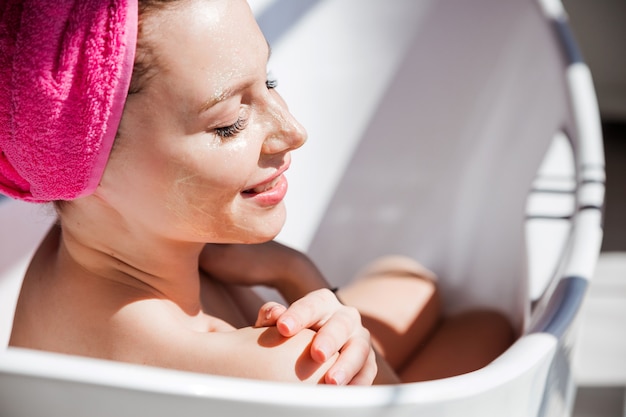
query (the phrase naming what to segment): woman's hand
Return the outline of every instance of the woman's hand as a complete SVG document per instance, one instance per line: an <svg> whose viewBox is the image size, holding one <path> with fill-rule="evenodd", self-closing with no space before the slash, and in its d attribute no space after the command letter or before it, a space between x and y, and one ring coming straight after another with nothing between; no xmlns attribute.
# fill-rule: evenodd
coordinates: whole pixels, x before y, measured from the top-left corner
<svg viewBox="0 0 626 417"><path fill-rule="evenodd" d="M320 364L324 362L337 353L341 354L325 376L326 383L340 385L347 384L370 385L378 372L374 352L372 348L369 331L362 326L360 315L356 309L342 305L333 293L326 289L330 286L319 271L306 255L273 241L260 244L207 244L200 256L200 268L215 279L229 284L250 286L263 285L276 288L290 305L289 309L275 302L266 303L259 311L255 327L276 326L282 336L290 337L305 329L317 331L310 348L311 357Z"/></svg>
<svg viewBox="0 0 626 417"><path fill-rule="evenodd" d="M371 385L377 373L376 359L371 344L369 331L362 326L360 315L356 309L342 305L331 291L324 289L309 293L295 302L288 308L274 302L268 302L259 311L255 327L276 326L281 335L285 337L290 337L307 328L317 332L311 345L311 357L319 363L323 363L336 353L340 354L338 359L325 375L326 384L347 385Z"/></svg>

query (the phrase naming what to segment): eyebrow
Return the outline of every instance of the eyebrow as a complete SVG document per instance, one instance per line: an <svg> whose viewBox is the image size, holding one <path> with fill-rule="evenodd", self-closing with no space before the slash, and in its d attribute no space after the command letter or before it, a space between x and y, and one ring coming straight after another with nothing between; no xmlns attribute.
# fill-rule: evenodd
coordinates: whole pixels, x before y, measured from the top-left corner
<svg viewBox="0 0 626 417"><path fill-rule="evenodd" d="M237 92L242 90L249 86L251 83L250 81L246 81L241 83L230 88L227 88L216 94L201 105L198 113L201 114L217 104L232 96ZM267 61L269 62L272 52L271 46L267 40L266 41L268 50Z"/></svg>

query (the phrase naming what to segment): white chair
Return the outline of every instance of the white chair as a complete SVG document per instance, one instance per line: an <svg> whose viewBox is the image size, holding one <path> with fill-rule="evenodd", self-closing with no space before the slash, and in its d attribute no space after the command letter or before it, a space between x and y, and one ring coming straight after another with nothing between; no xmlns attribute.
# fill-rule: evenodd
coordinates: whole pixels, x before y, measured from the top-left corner
<svg viewBox="0 0 626 417"><path fill-rule="evenodd" d="M336 285L343 285L362 264L381 254L403 253L414 257L438 274L447 312L485 305L505 312L520 331L518 340L500 357L483 369L453 378L393 386L361 387L306 386L221 377L6 347L19 288L29 257L52 219L45 209L11 201L0 202L1 248L0 271L0 416L196 416L200 415L315 416L561 416L570 414L574 388L570 372L570 358L577 313L600 250L604 171L599 118L591 78L568 31L564 12L559 0L474 0L470 2L447 0L369 0L251 1L273 50L270 66L292 111L309 130L310 141L296 153L290 170L289 221L278 239L308 252Z"/></svg>

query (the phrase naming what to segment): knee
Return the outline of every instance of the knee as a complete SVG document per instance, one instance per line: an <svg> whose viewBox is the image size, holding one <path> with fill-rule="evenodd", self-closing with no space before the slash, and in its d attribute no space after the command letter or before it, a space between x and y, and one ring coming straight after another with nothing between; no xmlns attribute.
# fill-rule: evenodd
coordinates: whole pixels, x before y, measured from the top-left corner
<svg viewBox="0 0 626 417"><path fill-rule="evenodd" d="M494 357L502 353L514 342L516 333L509 319L503 314L493 310L483 309L479 309L458 314L450 318L451 325L457 328L458 332L466 334L481 342L478 345L482 354Z"/></svg>

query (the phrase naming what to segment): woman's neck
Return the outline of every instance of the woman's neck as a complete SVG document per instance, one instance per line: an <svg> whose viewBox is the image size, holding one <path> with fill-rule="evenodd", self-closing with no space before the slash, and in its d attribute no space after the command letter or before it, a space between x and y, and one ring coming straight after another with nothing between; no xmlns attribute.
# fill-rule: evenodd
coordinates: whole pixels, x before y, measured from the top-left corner
<svg viewBox="0 0 626 417"><path fill-rule="evenodd" d="M158 236L145 228L135 224L131 225L112 209L99 204L91 204L82 202L65 208L61 216L61 232L59 238L59 268L76 268L93 278L117 282L145 292L147 297L164 298L175 303L188 314L196 314L200 309L200 278L198 266L198 257L204 245L200 243L180 242Z"/></svg>

